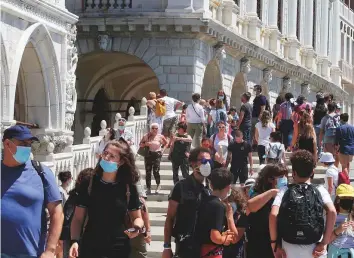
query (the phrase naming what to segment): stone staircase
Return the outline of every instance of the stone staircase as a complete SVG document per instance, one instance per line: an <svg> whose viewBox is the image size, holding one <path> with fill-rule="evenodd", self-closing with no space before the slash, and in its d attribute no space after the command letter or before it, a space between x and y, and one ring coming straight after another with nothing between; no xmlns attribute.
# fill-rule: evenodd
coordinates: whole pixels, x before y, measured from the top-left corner
<svg viewBox="0 0 354 258"><path fill-rule="evenodd" d="M164 226L168 204L168 196L173 188L172 170L172 166L171 162L167 160L167 156L164 155L161 162L161 168L160 172L161 180L161 192L157 195L153 194L148 196L147 203L150 215L152 241L150 246L148 246L148 258L155 258L160 257L163 250L163 246ZM326 169L319 163L315 171L315 177L313 182L317 184L324 184L325 171ZM136 164L140 171L143 182L145 181L145 172L144 163L142 158L137 158ZM257 174L259 170L259 161L257 153L253 153L254 170ZM152 192L154 193L156 186L154 178L152 176ZM287 160L287 164L289 169L291 169L288 157ZM174 251L174 243L172 243L172 247ZM181 172L179 177L182 179ZM287 156L290 154L288 152Z"/></svg>

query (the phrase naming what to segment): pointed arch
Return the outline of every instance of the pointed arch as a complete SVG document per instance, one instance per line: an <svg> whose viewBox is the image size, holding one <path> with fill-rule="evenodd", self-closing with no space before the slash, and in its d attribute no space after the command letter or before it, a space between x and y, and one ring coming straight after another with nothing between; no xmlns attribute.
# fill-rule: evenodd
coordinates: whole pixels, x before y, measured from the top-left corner
<svg viewBox="0 0 354 258"><path fill-rule="evenodd" d="M230 102L231 106L236 106L236 107L238 110L241 106L241 95L245 92L247 92L247 87L245 78L245 74L241 72L239 72L236 76L233 83L232 88Z"/></svg>
<svg viewBox="0 0 354 258"><path fill-rule="evenodd" d="M8 109L8 113L5 119L12 120L14 116L14 109L16 89L19 77L26 78L21 82L24 83L23 87L26 92L26 114L27 122L37 123L42 128L62 129L63 125L63 119L65 114L64 99L64 91L60 82L59 66L52 39L48 30L43 24L35 23L25 30L17 46L10 72L8 90L5 91L7 95L5 98Z"/></svg>

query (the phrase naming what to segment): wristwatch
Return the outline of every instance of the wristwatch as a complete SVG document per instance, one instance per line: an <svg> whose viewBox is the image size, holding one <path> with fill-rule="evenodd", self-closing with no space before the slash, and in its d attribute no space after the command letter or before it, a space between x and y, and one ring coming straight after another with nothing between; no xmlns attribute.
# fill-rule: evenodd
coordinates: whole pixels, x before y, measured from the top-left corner
<svg viewBox="0 0 354 258"><path fill-rule="evenodd" d="M166 249L171 249L171 243L164 243L163 248Z"/></svg>

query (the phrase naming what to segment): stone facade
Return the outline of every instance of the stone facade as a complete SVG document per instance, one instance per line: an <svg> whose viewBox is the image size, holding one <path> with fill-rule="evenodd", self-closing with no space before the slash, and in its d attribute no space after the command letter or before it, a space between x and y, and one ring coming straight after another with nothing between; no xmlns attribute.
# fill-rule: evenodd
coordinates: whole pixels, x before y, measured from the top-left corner
<svg viewBox="0 0 354 258"><path fill-rule="evenodd" d="M77 21L77 17L66 9L63 0L39 1L26 1L4 0L0 2L1 14L1 78L1 123L2 129L18 122L23 122L37 125L36 135L51 135L52 142L58 143L57 139L66 135L72 135L71 127L67 125L66 121L69 114L74 114L76 102L75 93L75 55L73 51L76 38L74 25ZM60 151L59 143L55 149Z"/></svg>

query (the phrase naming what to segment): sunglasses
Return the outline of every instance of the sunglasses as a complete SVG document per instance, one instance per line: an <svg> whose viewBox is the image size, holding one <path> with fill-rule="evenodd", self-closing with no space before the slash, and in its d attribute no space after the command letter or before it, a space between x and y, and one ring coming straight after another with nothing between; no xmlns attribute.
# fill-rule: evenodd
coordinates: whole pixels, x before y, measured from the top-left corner
<svg viewBox="0 0 354 258"><path fill-rule="evenodd" d="M212 159L208 159L202 158L203 159L198 159L198 161L200 161L203 165L204 163L204 165L208 163L212 165L213 162Z"/></svg>

